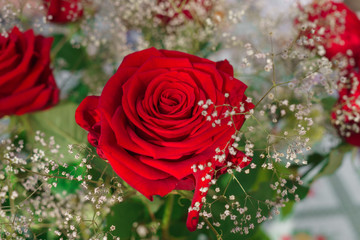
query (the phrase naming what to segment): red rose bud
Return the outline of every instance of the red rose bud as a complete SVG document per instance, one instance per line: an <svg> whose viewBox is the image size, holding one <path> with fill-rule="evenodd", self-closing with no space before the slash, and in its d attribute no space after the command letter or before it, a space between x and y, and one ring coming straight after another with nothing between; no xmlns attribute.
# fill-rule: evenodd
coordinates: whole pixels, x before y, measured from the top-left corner
<svg viewBox="0 0 360 240"><path fill-rule="evenodd" d="M63 24L71 22L75 22L83 16L83 6L82 8L81 0L43 0L45 8L47 9L47 19L52 22L56 23Z"/></svg>
<svg viewBox="0 0 360 240"><path fill-rule="evenodd" d="M150 49L133 53L125 57L114 76L108 81L100 97L92 96L85 98L78 108L75 115L76 121L80 126L89 132L88 137L90 143L95 146L100 157L107 159L117 174L125 181L149 199L154 195L163 196L176 189L187 190L195 189L194 196L188 216L187 227L192 231L196 229L200 210L202 206L216 169L237 168L245 167L252 160L235 149L233 136L236 129L240 129L245 120L245 114L254 106L245 95L246 85L233 77L233 68L227 61L215 62L177 51ZM223 123L219 119L231 113L233 121L229 124L230 117ZM235 107L229 110L229 105Z"/></svg>
<svg viewBox="0 0 360 240"><path fill-rule="evenodd" d="M166 0L158 0L158 8L159 12L157 16L164 24L177 25L182 24L186 20L192 20L201 16L207 15L208 12L212 9L213 5L213 0L172 0L174 1Z"/></svg>
<svg viewBox="0 0 360 240"><path fill-rule="evenodd" d="M23 33L15 26L7 37L0 36L0 118L6 115L18 115L48 108L56 104L59 99L59 90L55 82L53 74L50 68L50 51L52 42L52 38L46 38L40 35L35 36L33 30L29 30Z"/></svg>
<svg viewBox="0 0 360 240"><path fill-rule="evenodd" d="M296 22L300 27L307 26L307 30L304 35L309 39L307 47L311 48L323 46L325 51L325 56L331 60L335 57L340 56L345 56L350 60L347 67L351 67L357 64L354 60L358 61L360 58L360 21L356 14L352 11L343 3L339 3L331 1L320 1L306 6L300 9L302 13ZM319 48L317 52L322 52Z"/></svg>
<svg viewBox="0 0 360 240"><path fill-rule="evenodd" d="M349 73L349 79L350 81L342 85L339 93L339 97L338 101L334 107L332 114L332 121L333 125L337 128L339 134L350 144L360 147L360 87L359 82L360 78L360 74L355 72Z"/></svg>

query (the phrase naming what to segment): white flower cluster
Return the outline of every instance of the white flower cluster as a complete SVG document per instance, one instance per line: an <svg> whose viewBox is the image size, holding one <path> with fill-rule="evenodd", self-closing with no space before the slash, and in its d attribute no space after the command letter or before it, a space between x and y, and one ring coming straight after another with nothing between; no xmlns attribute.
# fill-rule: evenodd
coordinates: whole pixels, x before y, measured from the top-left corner
<svg viewBox="0 0 360 240"><path fill-rule="evenodd" d="M1 237L15 239L46 238L51 235L64 239L102 239L107 236L115 237L112 233L113 227L106 231L102 226L112 206L123 201L122 186L118 178L108 179L105 182L103 178L93 179L93 175L89 172L92 168L91 160L94 156L86 148L70 146L68 151L77 152L72 159L64 158L64 153L53 137L46 138L44 134L38 131L32 144L32 150L26 147L23 140L18 138L2 140L0 144L1 159L0 164L0 227Z"/></svg>

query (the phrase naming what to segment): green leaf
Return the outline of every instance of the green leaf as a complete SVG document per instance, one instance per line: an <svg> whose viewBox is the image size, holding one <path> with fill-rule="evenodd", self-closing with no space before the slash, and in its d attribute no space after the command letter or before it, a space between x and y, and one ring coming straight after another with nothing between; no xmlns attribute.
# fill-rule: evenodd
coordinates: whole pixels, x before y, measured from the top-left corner
<svg viewBox="0 0 360 240"><path fill-rule="evenodd" d="M81 181L62 179L55 179L51 182L56 182L58 186L51 188L52 192L61 194L65 191L72 194L76 192L80 187ZM79 168L78 163L70 163L68 167L64 168L63 166L59 166L58 172L65 172L70 173L74 176L78 176L82 175L85 171L85 167L80 167Z"/></svg>
<svg viewBox="0 0 360 240"><path fill-rule="evenodd" d="M316 164L316 165L322 161L323 161L326 156L322 155L318 153L314 153L312 154L307 158L308 164Z"/></svg>
<svg viewBox="0 0 360 240"><path fill-rule="evenodd" d="M149 211L153 212L151 213L156 213L162 205L164 203L164 199L160 197L156 196L153 197L153 201L148 200L147 198L141 195L144 199L145 202L146 200L146 204L148 204Z"/></svg>
<svg viewBox="0 0 360 240"><path fill-rule="evenodd" d="M92 161L92 169L89 170L89 175L90 173L94 180L99 180L101 177L103 180L107 177L111 179L112 178L117 176L117 175L114 171L111 166L106 160L102 159L99 157L95 157ZM95 149L93 150L94 154L96 152L95 148L91 146L89 147L92 149Z"/></svg>
<svg viewBox="0 0 360 240"><path fill-rule="evenodd" d="M69 103L64 103L45 111L37 112L32 114L24 115L19 117L24 126L25 130L27 131L28 141L33 142L37 129L46 134L46 140L53 135L56 144L60 145L59 151L66 157L71 157L68 153L68 144L80 144L87 143L87 135L86 131L76 124L75 119L75 112L77 105L73 103L67 102Z"/></svg>
<svg viewBox="0 0 360 240"><path fill-rule="evenodd" d="M114 225L116 230L111 233L123 239L130 239L135 231L133 229L133 225L135 222L139 223L143 222L146 215L145 206L139 201L133 198L127 200L112 207L109 214L107 215L106 220L107 224L105 230L109 230L112 225Z"/></svg>
<svg viewBox="0 0 360 240"><path fill-rule="evenodd" d="M290 201L286 203L285 206L286 207L281 208L281 218L282 220L288 217L292 213L295 203L295 201Z"/></svg>
<svg viewBox="0 0 360 240"><path fill-rule="evenodd" d="M304 199L307 195L310 189L309 186L300 185L297 181L292 181L288 180L286 184L287 188L293 188L295 185L296 189L296 190L294 194L289 194L287 195L290 201L295 201L295 195L299 195L298 196L300 200Z"/></svg>
<svg viewBox="0 0 360 240"><path fill-rule="evenodd" d="M321 99L322 105L327 112L331 112L337 100L336 98L332 97L328 97Z"/></svg>
<svg viewBox="0 0 360 240"><path fill-rule="evenodd" d="M81 82L73 89L72 89L70 93L69 92L69 96L68 100L78 104L80 104L83 99L88 95L89 91L89 87L85 84Z"/></svg>
<svg viewBox="0 0 360 240"><path fill-rule="evenodd" d="M317 175L314 177L312 181L314 181L319 178L323 176L332 174L341 166L344 156L346 153L347 152L342 149L341 148L339 149L335 149L331 151L327 162Z"/></svg>
<svg viewBox="0 0 360 240"><path fill-rule="evenodd" d="M66 35L61 34L57 34L53 36L54 38L53 46L52 51L53 55L55 53L55 57L58 63L61 64L61 68L63 69L72 70L76 70L83 69L87 67L89 63L88 57L86 51L84 47L74 48L69 41L69 40Z"/></svg>

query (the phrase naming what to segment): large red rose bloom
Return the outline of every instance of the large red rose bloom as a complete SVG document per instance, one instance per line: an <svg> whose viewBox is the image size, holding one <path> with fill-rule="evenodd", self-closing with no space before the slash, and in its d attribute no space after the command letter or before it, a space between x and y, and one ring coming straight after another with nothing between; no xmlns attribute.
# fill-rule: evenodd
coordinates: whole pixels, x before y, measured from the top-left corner
<svg viewBox="0 0 360 240"><path fill-rule="evenodd" d="M234 126L230 126L225 122L213 128L214 122L204 117L204 109L211 113L215 105L229 104L238 107L242 113L233 116L235 127L240 129L245 119L245 113L254 107L244 94L246 85L233 77L233 68L227 61L215 62L177 51L159 50L151 48L146 50L130 54L125 58L115 74L107 83L100 97L92 96L85 98L76 111L76 120L78 124L89 132L88 137L90 143L95 146L100 157L108 160L117 174L133 187L150 199L155 195L164 196L174 189L191 190L195 188L194 198L189 213L187 225L190 230L195 230L197 226L199 213L215 169L231 161L235 166L245 167L250 161L243 153L239 152L235 155L228 154L226 158L214 159L216 148L225 148L226 144L234 133ZM219 107L218 116L223 117L227 107Z"/></svg>
<svg viewBox="0 0 360 240"><path fill-rule="evenodd" d="M81 0L43 0L45 8L47 9L47 16L49 21L56 23L64 24L65 23L73 22L79 19L83 16L83 10L81 2Z"/></svg>
<svg viewBox="0 0 360 240"><path fill-rule="evenodd" d="M35 36L33 31L29 30L23 33L15 26L7 37L0 36L0 118L6 115L18 115L48 108L56 104L59 99L59 90L56 85L50 65L50 51L52 42L52 38L46 38L40 35Z"/></svg>

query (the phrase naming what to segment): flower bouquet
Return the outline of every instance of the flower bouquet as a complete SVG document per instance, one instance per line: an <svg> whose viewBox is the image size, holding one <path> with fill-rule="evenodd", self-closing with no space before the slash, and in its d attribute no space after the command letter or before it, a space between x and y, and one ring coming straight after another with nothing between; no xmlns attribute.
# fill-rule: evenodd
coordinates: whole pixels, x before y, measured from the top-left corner
<svg viewBox="0 0 360 240"><path fill-rule="evenodd" d="M267 0L246 1L184 0L0 0L0 239L270 239L262 226L278 215L285 217L291 213L296 203L306 198L312 183L323 176L333 174L342 164L345 155L351 152L354 163L358 160L360 141L359 63L360 59L360 18L342 2L323 0L308 2L279 0L269 5Z"/></svg>

